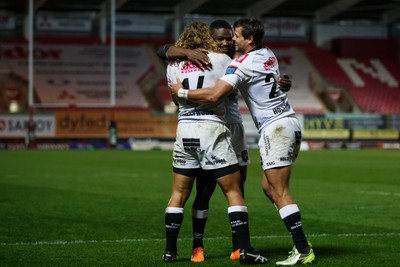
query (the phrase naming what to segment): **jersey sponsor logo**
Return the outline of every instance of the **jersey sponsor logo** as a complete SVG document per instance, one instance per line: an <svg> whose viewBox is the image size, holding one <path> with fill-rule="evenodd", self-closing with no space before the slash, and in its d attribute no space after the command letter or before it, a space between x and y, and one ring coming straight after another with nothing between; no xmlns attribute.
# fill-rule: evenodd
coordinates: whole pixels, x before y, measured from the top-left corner
<svg viewBox="0 0 400 267"><path fill-rule="evenodd" d="M237 69L237 66L229 65L226 70L225 73L225 75L232 74L234 74Z"/></svg>
<svg viewBox="0 0 400 267"><path fill-rule="evenodd" d="M189 62L185 64L184 63L182 67L181 68L181 74L186 73L188 73L200 71L200 68L193 64L194 63Z"/></svg>
<svg viewBox="0 0 400 267"><path fill-rule="evenodd" d="M200 139L196 138L182 138L182 142L184 147L184 150L188 152L195 151L200 152Z"/></svg>
<svg viewBox="0 0 400 267"><path fill-rule="evenodd" d="M285 103L283 103L277 107L273 109L273 112L276 116L276 114L280 114L286 111L289 111L290 107L289 103L287 102Z"/></svg>
<svg viewBox="0 0 400 267"><path fill-rule="evenodd" d="M269 70L276 66L277 65L277 61L275 57L269 57L268 60L267 59L264 63L264 66L265 70Z"/></svg>
<svg viewBox="0 0 400 267"><path fill-rule="evenodd" d="M181 116L199 116L210 115L214 115L214 112L211 110L194 110L196 111L192 111L187 113L181 114Z"/></svg>

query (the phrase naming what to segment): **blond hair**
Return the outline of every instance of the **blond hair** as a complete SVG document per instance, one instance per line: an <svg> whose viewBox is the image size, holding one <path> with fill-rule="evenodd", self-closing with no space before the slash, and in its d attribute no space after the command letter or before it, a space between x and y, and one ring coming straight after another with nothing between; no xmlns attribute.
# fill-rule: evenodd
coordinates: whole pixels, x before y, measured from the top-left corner
<svg viewBox="0 0 400 267"><path fill-rule="evenodd" d="M195 49L200 48L205 49L209 51L215 52L219 52L219 48L213 37L211 35L209 28L206 23L200 22L192 22L186 26L181 34L175 44L176 47L187 49ZM178 62L182 60L176 59L178 60L173 60L173 62Z"/></svg>

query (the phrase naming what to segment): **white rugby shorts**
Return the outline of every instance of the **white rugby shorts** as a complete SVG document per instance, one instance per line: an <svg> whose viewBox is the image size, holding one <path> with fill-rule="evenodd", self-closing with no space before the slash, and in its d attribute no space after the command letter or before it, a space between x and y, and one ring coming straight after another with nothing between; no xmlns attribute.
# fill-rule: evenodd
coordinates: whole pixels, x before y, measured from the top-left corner
<svg viewBox="0 0 400 267"><path fill-rule="evenodd" d="M183 169L192 169L201 168L204 170L214 170L238 164L238 162L231 141L231 135L229 129L222 123L210 121L200 121L196 122L178 122L176 140L174 144L173 157L173 167Z"/></svg>
<svg viewBox="0 0 400 267"><path fill-rule="evenodd" d="M273 122L262 130L258 144L261 158L261 163L263 170L290 165L294 162L297 157L300 150L302 134L300 125L298 120L294 115L289 117L285 117Z"/></svg>
<svg viewBox="0 0 400 267"><path fill-rule="evenodd" d="M247 145L245 138L244 128L242 123L231 123L233 124L228 124L227 126L231 133L231 141L238 160L239 166L244 166L249 165L250 161L248 156L248 152Z"/></svg>

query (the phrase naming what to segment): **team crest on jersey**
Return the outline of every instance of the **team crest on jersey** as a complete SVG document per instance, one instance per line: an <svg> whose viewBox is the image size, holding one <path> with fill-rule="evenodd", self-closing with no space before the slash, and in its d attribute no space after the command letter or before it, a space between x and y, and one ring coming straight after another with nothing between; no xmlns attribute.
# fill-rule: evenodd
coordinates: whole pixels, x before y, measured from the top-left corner
<svg viewBox="0 0 400 267"><path fill-rule="evenodd" d="M271 69L277 65L277 61L275 57L269 57L268 60L267 59L264 63L264 67L266 71L267 70Z"/></svg>
<svg viewBox="0 0 400 267"><path fill-rule="evenodd" d="M237 69L237 66L229 65L226 70L225 73L225 75L230 74L234 74Z"/></svg>

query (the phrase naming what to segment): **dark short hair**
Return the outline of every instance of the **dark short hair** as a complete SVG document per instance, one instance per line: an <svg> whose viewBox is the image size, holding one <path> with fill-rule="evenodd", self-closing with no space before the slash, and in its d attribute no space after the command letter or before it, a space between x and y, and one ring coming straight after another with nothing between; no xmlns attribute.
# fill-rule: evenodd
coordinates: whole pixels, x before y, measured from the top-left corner
<svg viewBox="0 0 400 267"><path fill-rule="evenodd" d="M252 18L243 18L236 21L235 21L233 26L234 28L241 27L242 27L242 34L244 38L248 38L249 36L253 36L254 41L256 45L260 44L264 36L264 25L260 20Z"/></svg>
<svg viewBox="0 0 400 267"><path fill-rule="evenodd" d="M225 20L215 20L209 25L210 29L219 29L221 28L232 29L232 27L230 23L229 23Z"/></svg>

